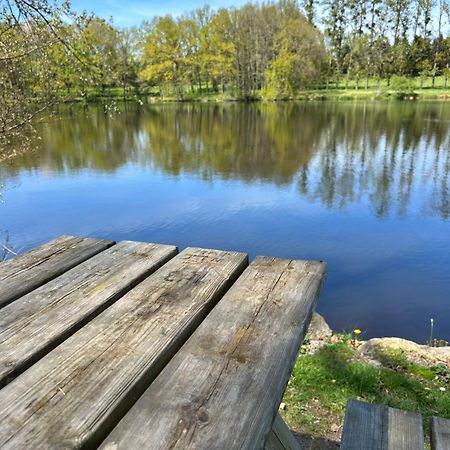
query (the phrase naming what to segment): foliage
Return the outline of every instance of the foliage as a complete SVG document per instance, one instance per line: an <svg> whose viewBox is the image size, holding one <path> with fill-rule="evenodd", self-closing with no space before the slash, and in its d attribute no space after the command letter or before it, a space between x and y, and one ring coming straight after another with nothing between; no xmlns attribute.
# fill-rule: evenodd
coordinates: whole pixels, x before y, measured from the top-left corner
<svg viewBox="0 0 450 450"><path fill-rule="evenodd" d="M320 77L321 70L325 59L325 49L318 31L305 22L304 17L299 17L295 19L288 19L284 27L275 40L276 50L276 56L270 64L270 67L266 74L268 87L267 91L269 96L278 97L293 97L298 90L307 86L314 80Z"/></svg>
<svg viewBox="0 0 450 450"><path fill-rule="evenodd" d="M393 75L412 78L419 77L419 87L424 87L427 80L431 77L433 88L439 76L445 76L444 88L448 86L448 62L450 58L449 15L449 0L439 0L438 16L432 19L430 3L422 0L326 0L320 9L314 0L303 0L300 7L294 0L285 0L260 4L248 3L239 8L220 9L215 11L205 7L178 18L169 16L154 18L147 30L146 50L141 61L143 79L158 87L160 95L182 98L231 92L234 97L250 99L262 95L268 98L296 98L301 89L317 86L338 87L343 78L346 88L354 80L355 88L369 89L370 79L376 79L379 88L383 79L390 80Z"/></svg>
<svg viewBox="0 0 450 450"><path fill-rule="evenodd" d="M414 89L413 83L411 79L405 76L403 76L393 75L391 79L390 84L391 89L402 95L411 93L415 90Z"/></svg>
<svg viewBox="0 0 450 450"><path fill-rule="evenodd" d="M56 7L49 4L44 0L18 0L7 2L0 0L0 156L11 146L12 142L23 137L25 133L31 132L31 120L52 102L52 79L47 60L49 49L59 44L59 36L56 31L60 23L60 17L65 12L66 6ZM35 103L36 98L40 100L40 104Z"/></svg>

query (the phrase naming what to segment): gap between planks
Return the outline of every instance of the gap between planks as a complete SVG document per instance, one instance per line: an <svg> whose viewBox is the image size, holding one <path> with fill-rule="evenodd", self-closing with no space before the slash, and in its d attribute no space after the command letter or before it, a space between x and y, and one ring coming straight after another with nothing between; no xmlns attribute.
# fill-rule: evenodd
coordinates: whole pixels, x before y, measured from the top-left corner
<svg viewBox="0 0 450 450"><path fill-rule="evenodd" d="M54 348L112 304L171 258L177 254L177 247L171 246L123 241L83 262L72 269L3 308L0 317L0 388L6 384Z"/></svg>

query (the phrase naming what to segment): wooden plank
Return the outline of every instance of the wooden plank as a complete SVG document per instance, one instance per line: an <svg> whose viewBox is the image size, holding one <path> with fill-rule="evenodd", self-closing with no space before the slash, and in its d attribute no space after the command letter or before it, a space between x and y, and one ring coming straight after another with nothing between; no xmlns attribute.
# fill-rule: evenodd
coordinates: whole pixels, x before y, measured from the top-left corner
<svg viewBox="0 0 450 450"><path fill-rule="evenodd" d="M431 422L431 450L450 450L450 420L438 417L432 417Z"/></svg>
<svg viewBox="0 0 450 450"><path fill-rule="evenodd" d="M324 265L319 262L296 261L262 257L257 257L143 395L102 444L103 449L126 449L130 448L149 449L252 449L264 447L308 325L324 273Z"/></svg>
<svg viewBox="0 0 450 450"><path fill-rule="evenodd" d="M0 308L39 287L89 258L113 245L114 241L101 240L68 236L62 236L28 252L19 255L2 263L0 267Z"/></svg>
<svg viewBox="0 0 450 450"><path fill-rule="evenodd" d="M343 432L341 442L341 450L359 450L363 448L372 449L388 449L388 430L387 407L380 405L370 404L351 399L347 403Z"/></svg>
<svg viewBox="0 0 450 450"><path fill-rule="evenodd" d="M0 388L63 341L162 265L177 253L177 247L125 241L93 257L70 270L59 277L8 305L3 309L0 318Z"/></svg>
<svg viewBox="0 0 450 450"><path fill-rule="evenodd" d="M242 271L247 263L247 256L241 253L189 248L182 252L145 280L6 386L0 392L0 447L6 449L29 448L92 448L107 434L172 357Z"/></svg>
<svg viewBox="0 0 450 450"><path fill-rule="evenodd" d="M341 446L341 450L358 450L362 449L385 450L424 450L424 441L421 415L417 413L392 408L382 405L376 405L354 400L348 400L342 437Z"/></svg>
<svg viewBox="0 0 450 450"><path fill-rule="evenodd" d="M302 450L302 447L298 441L297 441L287 425L282 418L278 412L275 418L267 441L265 445L265 450Z"/></svg>
<svg viewBox="0 0 450 450"><path fill-rule="evenodd" d="M389 450L424 450L424 439L422 417L419 413L392 408L388 408L388 436Z"/></svg>

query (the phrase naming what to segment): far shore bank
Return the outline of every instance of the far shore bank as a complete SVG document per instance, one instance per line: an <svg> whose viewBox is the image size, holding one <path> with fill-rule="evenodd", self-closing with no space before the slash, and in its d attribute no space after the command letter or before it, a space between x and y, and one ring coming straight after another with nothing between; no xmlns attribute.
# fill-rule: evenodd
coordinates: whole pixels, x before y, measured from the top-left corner
<svg viewBox="0 0 450 450"><path fill-rule="evenodd" d="M446 101L450 100L450 89L432 88L424 88L406 92L382 89L350 89L308 90L302 91L295 95L273 98L258 94L246 97L239 96L228 93L223 94L213 93L193 94L187 93L180 96L149 94L140 94L130 93L125 95L116 88L102 93L93 91L84 96L75 95L62 96L60 100L65 103L98 103L116 101L125 101L154 104L161 103L231 103L236 102L240 103L263 102L270 103L300 101L352 101L356 100L373 101L381 100L408 101L416 101L431 100Z"/></svg>

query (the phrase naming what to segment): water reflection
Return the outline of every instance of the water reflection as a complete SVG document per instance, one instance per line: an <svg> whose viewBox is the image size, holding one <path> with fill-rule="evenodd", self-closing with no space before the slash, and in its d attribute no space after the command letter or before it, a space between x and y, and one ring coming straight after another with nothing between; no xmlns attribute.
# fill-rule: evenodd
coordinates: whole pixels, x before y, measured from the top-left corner
<svg viewBox="0 0 450 450"><path fill-rule="evenodd" d="M362 328L366 336L395 335L424 341L428 338L430 317L434 317L436 337L450 340L450 274L449 234L450 103L418 103L414 102L326 103L191 105L123 105L119 115L106 116L101 107L61 109L58 118L43 124L37 150L0 166L3 201L0 205L0 240L8 229L12 248L25 250L62 234L70 234L118 240L124 239L233 250L298 259L309 258L328 261L328 278L318 307L336 330Z"/></svg>
<svg viewBox="0 0 450 450"><path fill-rule="evenodd" d="M267 182L279 185L297 184L300 194L314 202L319 201L328 208L344 208L364 200L368 200L377 218L390 214L407 215L412 202L420 214L435 215L448 220L450 213L449 186L450 157L449 148L450 107L443 103L390 102L386 103L306 103L241 105L237 104L215 105L164 105L142 108L126 104L120 113L113 116L105 115L102 108L89 107L88 111L73 107L63 112L62 119L43 124L41 149L16 160L4 169L9 176L22 169L38 168L49 172L64 172L88 169L112 173L129 162L153 168L175 176L186 173L211 181L217 178L242 180L248 183Z"/></svg>

